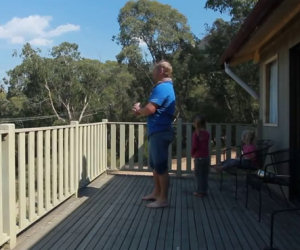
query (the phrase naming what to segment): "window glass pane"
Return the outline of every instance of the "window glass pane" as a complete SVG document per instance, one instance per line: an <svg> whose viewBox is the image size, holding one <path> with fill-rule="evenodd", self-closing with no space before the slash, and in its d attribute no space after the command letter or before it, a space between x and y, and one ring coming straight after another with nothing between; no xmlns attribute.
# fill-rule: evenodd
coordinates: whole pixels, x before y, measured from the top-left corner
<svg viewBox="0 0 300 250"><path fill-rule="evenodd" d="M266 78L265 87L266 91L265 96L265 121L266 123L277 124L278 120L278 72L277 61L274 61L266 65Z"/></svg>

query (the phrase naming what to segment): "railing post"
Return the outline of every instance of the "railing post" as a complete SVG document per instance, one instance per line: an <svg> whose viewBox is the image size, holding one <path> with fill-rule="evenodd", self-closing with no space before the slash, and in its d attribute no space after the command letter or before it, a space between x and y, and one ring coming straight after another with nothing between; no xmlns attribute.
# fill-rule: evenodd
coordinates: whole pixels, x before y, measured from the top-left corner
<svg viewBox="0 0 300 250"><path fill-rule="evenodd" d="M16 209L15 172L15 124L4 124L0 126L0 130L6 131L7 135L4 140L2 144L3 148L2 149L2 170L3 182L0 184L3 185L3 204L1 204L3 207L3 231L9 236L10 240L10 248L13 248L16 244Z"/></svg>
<svg viewBox="0 0 300 250"><path fill-rule="evenodd" d="M186 127L186 159L187 157L186 164L186 168L187 172L191 172L191 154L192 138L192 124L187 124Z"/></svg>
<svg viewBox="0 0 300 250"><path fill-rule="evenodd" d="M208 123L207 126L207 130L209 133L210 137L209 142L209 146L208 144L209 148L209 164L211 164L211 160L212 156L211 158L212 150L211 142L212 140L212 124Z"/></svg>
<svg viewBox="0 0 300 250"><path fill-rule="evenodd" d="M105 170L107 170L107 125L108 119L102 119L103 125L104 126L103 131L103 159L104 157L103 161Z"/></svg>
<svg viewBox="0 0 300 250"><path fill-rule="evenodd" d="M221 124L217 124L216 127L216 163L217 165L220 164L221 160Z"/></svg>
<svg viewBox="0 0 300 250"><path fill-rule="evenodd" d="M74 151L74 170L75 168L74 180L70 180L74 182L75 194L77 198L78 196L78 192L80 179L79 172L79 162L81 159L80 160L79 147L79 122L77 121L71 121L71 125L75 127L74 132L74 142L75 146L73 147Z"/></svg>
<svg viewBox="0 0 300 250"><path fill-rule="evenodd" d="M177 135L176 133L177 139L177 145L176 149L177 153L177 175L180 176L181 176L181 168L182 148L182 120L180 117L177 122Z"/></svg>

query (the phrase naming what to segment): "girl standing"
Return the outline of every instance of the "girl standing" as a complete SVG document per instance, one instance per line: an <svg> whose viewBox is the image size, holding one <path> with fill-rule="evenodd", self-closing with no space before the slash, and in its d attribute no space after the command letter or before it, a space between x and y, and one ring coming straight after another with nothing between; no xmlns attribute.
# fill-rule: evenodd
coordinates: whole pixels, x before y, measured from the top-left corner
<svg viewBox="0 0 300 250"><path fill-rule="evenodd" d="M210 136L208 131L206 129L206 122L205 118L201 116L197 116L194 121L194 125L195 129L192 136L192 150L191 154L194 159L194 163L196 184L197 189L193 194L198 197L203 197L207 194L208 186L209 164L210 166L209 155L209 140Z"/></svg>

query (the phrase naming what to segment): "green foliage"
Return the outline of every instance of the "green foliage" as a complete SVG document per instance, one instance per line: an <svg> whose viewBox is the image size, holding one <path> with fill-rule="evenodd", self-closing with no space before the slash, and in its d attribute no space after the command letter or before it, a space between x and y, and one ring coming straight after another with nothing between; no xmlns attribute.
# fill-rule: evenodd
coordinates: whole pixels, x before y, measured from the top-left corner
<svg viewBox="0 0 300 250"><path fill-rule="evenodd" d="M205 7L208 8L215 10L213 11L218 11L222 13L224 12L228 12L232 17L232 21L235 22L241 23L249 14L255 5L258 1L259 0L207 0Z"/></svg>
<svg viewBox="0 0 300 250"><path fill-rule="evenodd" d="M188 43L192 41L192 36L185 16L180 13L175 9L168 5L162 4L156 1L146 0L139 0L137 1L128 1L119 13L118 20L120 27L120 32L116 39L122 45L123 49L122 54L131 55L133 54L127 50L130 48L135 51L137 48L140 42L145 43L154 62L166 58L177 50L184 43Z"/></svg>
<svg viewBox="0 0 300 250"><path fill-rule="evenodd" d="M220 58L243 21L257 1L253 0L228 0L206 1L206 8L210 8L215 11L228 12L232 18L228 23L218 18L207 30L207 34L203 39L199 39L191 33L186 17L170 6L149 0L128 1L120 11L118 18L120 33L113 39L122 46L121 52L116 56L117 62L111 61L103 62L86 58L82 58L77 44L65 42L52 48L49 58L41 56L41 50L32 48L29 44L25 44L21 53L22 63L8 72L8 78L3 80L8 86L8 92L0 87L0 117L14 117L56 115L56 119L28 122L25 126L53 125L66 125L72 120L79 120L83 122L101 121L104 117L112 121L138 121L145 118L137 118L132 115L131 108L134 102L145 104L153 86L151 70L154 62L163 58L169 60L173 67L173 77L177 100L177 115L190 122L195 115L200 113L206 116L209 122L253 122L257 120L258 114L258 103L236 83L225 74L220 64ZM258 66L251 63L235 66L234 71L254 89L258 92Z"/></svg>
<svg viewBox="0 0 300 250"><path fill-rule="evenodd" d="M58 117L54 124L65 124L73 120L93 121L93 119L98 119L106 118L110 115L109 110L116 110L113 115L118 119L121 115L120 108L129 103L126 89L127 91L134 77L128 72L126 65L121 65L116 62L110 62L102 63L96 60L81 58L78 49L78 45L65 42L60 45L52 48L51 53L52 57L46 58L40 55L41 51L32 49L29 43L25 45L20 56L23 60L21 64L8 72L9 78L5 79L5 83L9 85L8 93L0 99L2 103L8 102L7 106L10 111L10 116L24 116L51 115L55 114ZM122 94L122 98L115 99L117 90ZM36 125L45 125L40 123L35 122Z"/></svg>

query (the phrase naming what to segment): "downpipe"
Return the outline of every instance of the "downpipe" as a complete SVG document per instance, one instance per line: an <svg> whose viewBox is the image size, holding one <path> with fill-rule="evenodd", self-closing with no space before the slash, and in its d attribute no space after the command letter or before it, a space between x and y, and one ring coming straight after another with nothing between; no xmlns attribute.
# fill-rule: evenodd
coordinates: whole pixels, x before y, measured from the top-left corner
<svg viewBox="0 0 300 250"><path fill-rule="evenodd" d="M236 82L246 91L255 99L258 100L259 98L256 92L251 88L250 88L248 84L247 84L241 79L232 71L227 63L224 63L225 73L228 75Z"/></svg>

